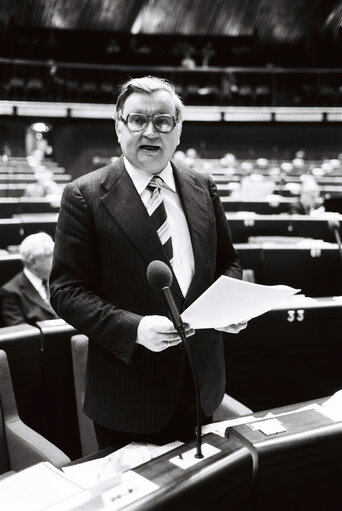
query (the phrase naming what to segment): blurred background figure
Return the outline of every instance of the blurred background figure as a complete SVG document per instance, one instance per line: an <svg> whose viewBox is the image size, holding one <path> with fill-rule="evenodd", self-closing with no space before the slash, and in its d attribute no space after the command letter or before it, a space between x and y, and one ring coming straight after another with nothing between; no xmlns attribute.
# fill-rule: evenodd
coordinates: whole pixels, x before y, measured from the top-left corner
<svg viewBox="0 0 342 511"><path fill-rule="evenodd" d="M185 153L183 151L177 150L174 154L172 159L177 163L184 163L184 161L186 157Z"/></svg>
<svg viewBox="0 0 342 511"><path fill-rule="evenodd" d="M191 168L193 168L196 163L196 161L199 157L200 158L195 148L188 148L185 153L185 155L184 164L190 167Z"/></svg>
<svg viewBox="0 0 342 511"><path fill-rule="evenodd" d="M221 158L220 163L224 169L225 173L228 174L233 175L235 172L237 163L235 155L232 153L227 153Z"/></svg>
<svg viewBox="0 0 342 511"><path fill-rule="evenodd" d="M323 205L323 199L321 196L320 188L313 176L305 176L302 180L298 202L291 205L291 213L294 214L313 215L317 215L323 213L325 209Z"/></svg>
<svg viewBox="0 0 342 511"><path fill-rule="evenodd" d="M34 322L58 318L50 304L49 297L48 280L50 275L54 245L53 239L46 232L40 232L26 237L19 247L19 252L23 265L23 270L20 272L0 289L1 311L3 326L8 326L26 323L34 324Z"/></svg>
<svg viewBox="0 0 342 511"><path fill-rule="evenodd" d="M256 172L252 172L249 176L244 176L241 180L240 188L232 193L232 197L235 199L244 201L257 200L268 200L271 195L273 194L275 187L273 180L268 177L263 175Z"/></svg>

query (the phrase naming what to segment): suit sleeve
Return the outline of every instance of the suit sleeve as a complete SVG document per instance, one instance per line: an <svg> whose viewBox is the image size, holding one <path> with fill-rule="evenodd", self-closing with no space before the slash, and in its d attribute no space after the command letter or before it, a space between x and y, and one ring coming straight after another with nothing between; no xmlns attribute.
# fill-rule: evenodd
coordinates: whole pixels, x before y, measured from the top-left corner
<svg viewBox="0 0 342 511"><path fill-rule="evenodd" d="M53 265L50 278L51 304L58 315L72 326L109 351L114 356L118 356L123 362L130 363L136 349L135 339L141 316L129 311L123 310L101 298L97 290L98 286L97 271L97 235L92 214L79 188L71 184L66 186L63 195L56 229Z"/></svg>
<svg viewBox="0 0 342 511"><path fill-rule="evenodd" d="M1 301L1 308L2 322L4 326L11 326L26 323L25 315L19 297L14 294L9 292L5 290L1 290L0 303Z"/></svg>
<svg viewBox="0 0 342 511"><path fill-rule="evenodd" d="M242 269L238 253L233 245L232 238L229 226L221 200L216 185L210 176L209 178L209 183L211 198L214 207L215 215L217 238L216 273L216 279L221 275L226 275L233 278L242 279Z"/></svg>

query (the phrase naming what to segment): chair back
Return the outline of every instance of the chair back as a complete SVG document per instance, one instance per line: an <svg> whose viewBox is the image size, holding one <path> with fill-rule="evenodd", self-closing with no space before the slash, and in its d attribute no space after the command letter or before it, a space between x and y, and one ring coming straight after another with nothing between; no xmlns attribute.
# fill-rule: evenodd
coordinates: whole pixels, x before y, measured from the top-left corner
<svg viewBox="0 0 342 511"><path fill-rule="evenodd" d="M3 474L10 471L10 466L7 445L6 438L5 434L4 419L2 411L1 399L0 401L0 474Z"/></svg>
<svg viewBox="0 0 342 511"><path fill-rule="evenodd" d="M91 420L83 411L83 405L85 390L85 379L88 345L88 339L85 335L79 334L71 337L71 343L73 366L76 401L78 419L82 454L84 456L96 452L98 448L93 422Z"/></svg>
<svg viewBox="0 0 342 511"><path fill-rule="evenodd" d="M24 423L20 418L18 412L7 355L5 351L0 350L0 459L0 468L1 474L10 470L18 471L33 465L42 461L48 461L58 467L70 462L70 459L58 448ZM4 460L1 459L4 454Z"/></svg>

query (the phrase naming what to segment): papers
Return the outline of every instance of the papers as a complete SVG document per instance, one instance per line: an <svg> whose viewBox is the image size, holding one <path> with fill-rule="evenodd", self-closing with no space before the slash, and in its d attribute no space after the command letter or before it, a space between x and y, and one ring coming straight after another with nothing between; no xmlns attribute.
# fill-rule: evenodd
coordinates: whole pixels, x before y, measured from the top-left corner
<svg viewBox="0 0 342 511"><path fill-rule="evenodd" d="M40 511L58 502L62 501L82 492L83 488L71 481L58 469L48 462L42 462L9 477L0 482L0 493L1 511L16 511L20 510L31 511Z"/></svg>
<svg viewBox="0 0 342 511"><path fill-rule="evenodd" d="M234 324L247 321L277 307L300 290L285 285L265 286L236 279L225 276L222 276L211 286L192 304L181 315L183 321L187 323L194 329L215 328L222 328Z"/></svg>
<svg viewBox="0 0 342 511"><path fill-rule="evenodd" d="M261 421L264 419L269 419L277 417L281 417L285 415L293 414L304 411L309 410L316 410L321 411L321 406L316 403L313 403L296 409L289 411L276 414L269 412L263 417L251 415L242 416L234 418L208 424L202 427L202 434L210 433L214 433L220 436L225 437L225 433L226 429L244 424L249 425L253 423Z"/></svg>
<svg viewBox="0 0 342 511"><path fill-rule="evenodd" d="M101 482L119 475L125 471L135 467L182 445L182 442L175 441L175 442L160 446L154 444L133 442L112 453L107 456L78 464L64 467L63 470L69 479L85 488L92 488Z"/></svg>

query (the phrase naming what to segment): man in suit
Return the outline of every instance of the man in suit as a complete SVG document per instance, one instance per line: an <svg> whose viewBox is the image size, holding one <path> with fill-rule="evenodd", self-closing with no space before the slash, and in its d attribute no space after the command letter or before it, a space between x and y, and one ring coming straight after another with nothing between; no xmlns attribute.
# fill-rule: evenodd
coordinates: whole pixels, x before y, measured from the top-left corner
<svg viewBox="0 0 342 511"><path fill-rule="evenodd" d="M0 297L2 313L2 320L3 326L8 326L26 323L33 324L38 321L53 319L58 318L49 302L48 281L51 269L54 243L51 237L46 232L41 232L26 237L19 247L19 251L23 265L23 270L3 286L0 291Z"/></svg>
<svg viewBox="0 0 342 511"><path fill-rule="evenodd" d="M60 317L89 337L84 410L93 420L100 448L112 445L119 447L132 441L163 443L176 439L184 440L193 437L196 420L194 390L186 354L177 331L167 317L162 296L149 285L145 271L152 260L162 260L173 272L171 291L181 312L197 298L222 274L240 278L242 273L237 252L233 248L230 232L215 184L210 177L171 163L172 156L180 141L183 105L171 84L154 76L129 80L122 88L117 101L115 128L124 155L113 164L90 173L67 185L63 195L56 232L54 258L50 281L51 303ZM204 420L209 419L222 400L225 389L225 369L221 333L213 329L194 332L189 325L184 325L198 376ZM165 217L162 227L158 228L155 217L160 205L164 208ZM227 326L227 331L238 332L246 324Z"/></svg>

